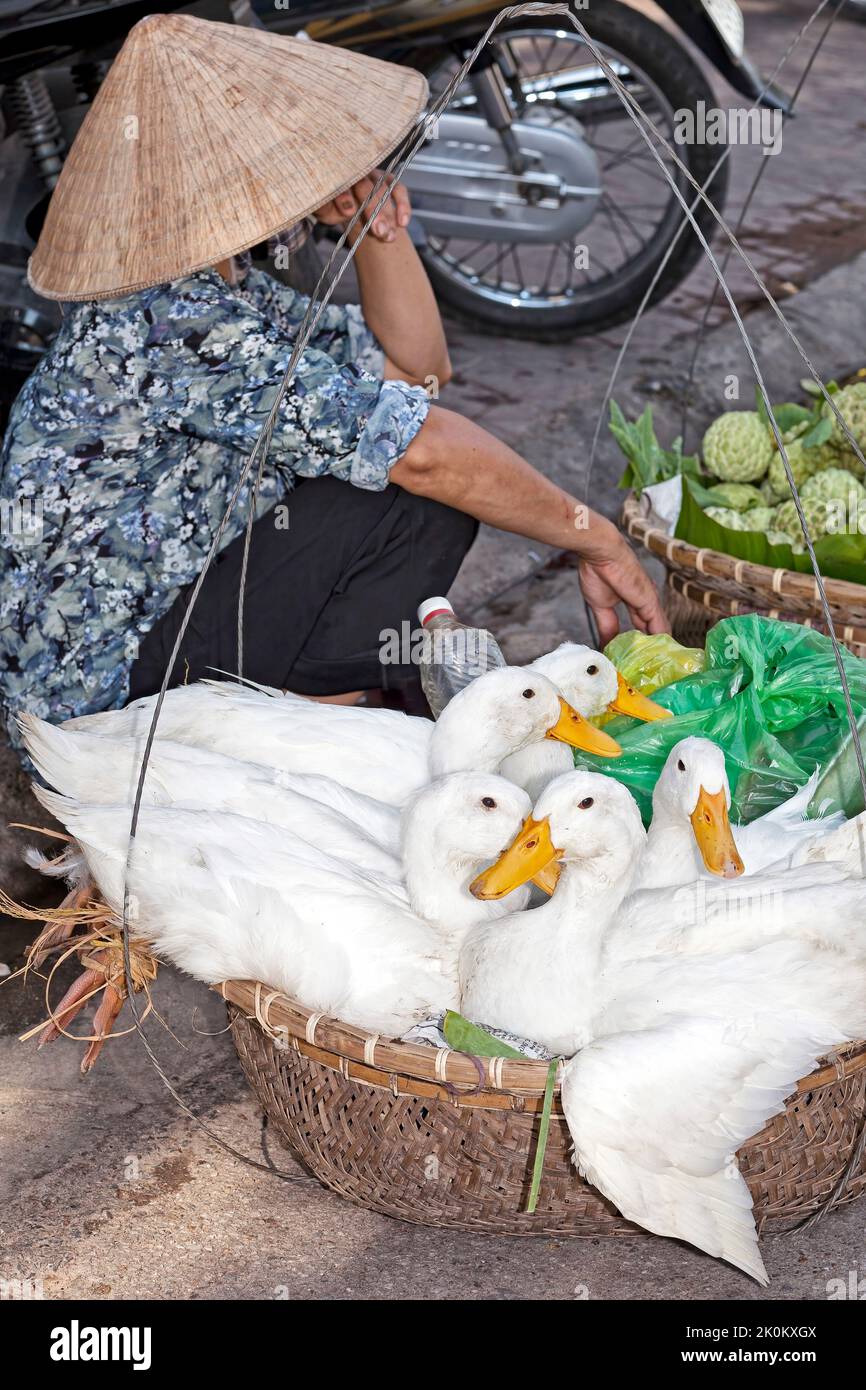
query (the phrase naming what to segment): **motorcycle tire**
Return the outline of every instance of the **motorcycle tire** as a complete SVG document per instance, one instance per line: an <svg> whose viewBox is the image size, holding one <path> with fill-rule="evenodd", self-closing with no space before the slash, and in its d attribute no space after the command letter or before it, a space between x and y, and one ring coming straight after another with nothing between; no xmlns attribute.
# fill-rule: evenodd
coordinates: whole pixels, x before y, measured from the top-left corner
<svg viewBox="0 0 866 1390"><path fill-rule="evenodd" d="M420 250L427 272L439 299L447 304L457 318L481 330L495 329L499 334L550 342L602 331L632 318L685 215L670 189L669 202L649 256L624 264L611 282L586 301L527 308L511 301L497 302L447 272L432 247ZM717 103L707 76L676 36L617 0L594 0L589 10L575 11L594 41L630 60L656 86L672 112L695 110L699 101L711 108ZM652 295L651 304L662 300L678 285L704 252L692 228L683 231ZM677 153L699 186L703 185L724 148L713 144L690 143L676 146ZM724 207L729 160L724 161L706 192L719 211ZM429 76L450 56L444 51L417 50L411 61ZM695 212L696 221L708 240L716 227L716 219L704 203ZM684 175L674 167L679 189L689 207L696 194ZM499 36L526 28L526 22L515 20L498 31ZM553 34L562 27L541 21L531 27Z"/></svg>

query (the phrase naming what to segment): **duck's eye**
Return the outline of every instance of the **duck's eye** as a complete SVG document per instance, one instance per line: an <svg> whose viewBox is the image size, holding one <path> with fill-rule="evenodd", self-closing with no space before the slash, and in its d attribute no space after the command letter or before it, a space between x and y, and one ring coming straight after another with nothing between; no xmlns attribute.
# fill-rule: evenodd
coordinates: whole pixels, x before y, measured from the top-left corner
<svg viewBox="0 0 866 1390"><path fill-rule="evenodd" d="M594 797L587 797L578 802L579 809L585 810L591 808L594 804Z"/></svg>
<svg viewBox="0 0 866 1390"><path fill-rule="evenodd" d="M677 764L678 768L681 772L685 772L686 769L684 761L681 759L679 759Z"/></svg>
<svg viewBox="0 0 866 1390"><path fill-rule="evenodd" d="M523 698L528 699L534 698L535 694L535 690L528 688L522 692Z"/></svg>
<svg viewBox="0 0 866 1390"><path fill-rule="evenodd" d="M587 668L587 674L592 675L597 674L599 669L597 665L593 664Z"/></svg>
<svg viewBox="0 0 866 1390"><path fill-rule="evenodd" d="M482 805L486 808L491 809L495 809L497 804L494 798L489 796L482 797Z"/></svg>

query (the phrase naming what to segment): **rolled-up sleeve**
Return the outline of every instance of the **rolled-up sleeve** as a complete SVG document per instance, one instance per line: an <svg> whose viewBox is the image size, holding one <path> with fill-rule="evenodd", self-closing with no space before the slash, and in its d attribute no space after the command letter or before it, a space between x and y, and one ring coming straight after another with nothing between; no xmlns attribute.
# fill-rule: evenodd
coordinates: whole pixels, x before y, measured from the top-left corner
<svg viewBox="0 0 866 1390"><path fill-rule="evenodd" d="M401 458L426 418L430 403L424 390L399 381L382 381L352 362L340 363L318 346L305 349L280 405L266 465L279 473L288 487L293 476L312 477L330 474L370 491L386 487L392 466ZM248 453L268 416L292 353L293 341L276 324L228 289L210 286L217 301L202 320L200 304L189 318L190 332L181 306L169 340L165 374L150 385L164 427Z"/></svg>

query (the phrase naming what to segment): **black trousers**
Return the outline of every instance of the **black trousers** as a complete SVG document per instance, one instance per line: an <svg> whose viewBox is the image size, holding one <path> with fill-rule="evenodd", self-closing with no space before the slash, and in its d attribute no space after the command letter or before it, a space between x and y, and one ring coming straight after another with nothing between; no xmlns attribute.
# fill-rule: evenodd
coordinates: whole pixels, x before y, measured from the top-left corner
<svg viewBox="0 0 866 1390"><path fill-rule="evenodd" d="M447 592L477 531L477 522L463 513L390 484L383 492L367 492L330 477L300 480L282 504L254 523L249 559L244 614L244 677L304 694L337 694L359 689L400 689L418 678L413 666L380 663L381 632L393 628L399 635L403 620L415 627L417 606L425 597ZM203 678L216 670L237 672L237 612L244 539L241 534L215 559L207 574L171 676L171 685ZM131 676L130 700L158 691L187 606L188 588L143 639Z"/></svg>

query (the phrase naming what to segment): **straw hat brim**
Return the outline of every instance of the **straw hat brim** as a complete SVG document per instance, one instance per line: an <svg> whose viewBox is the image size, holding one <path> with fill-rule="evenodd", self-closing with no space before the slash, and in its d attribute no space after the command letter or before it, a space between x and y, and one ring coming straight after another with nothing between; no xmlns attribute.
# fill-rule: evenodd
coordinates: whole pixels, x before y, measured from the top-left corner
<svg viewBox="0 0 866 1390"><path fill-rule="evenodd" d="M147 17L131 30L78 133L54 191L27 274L34 291L53 300L87 300L117 297L191 274L260 243L325 204L386 158L414 126L427 98L427 80L418 72L340 48L172 13Z"/></svg>

